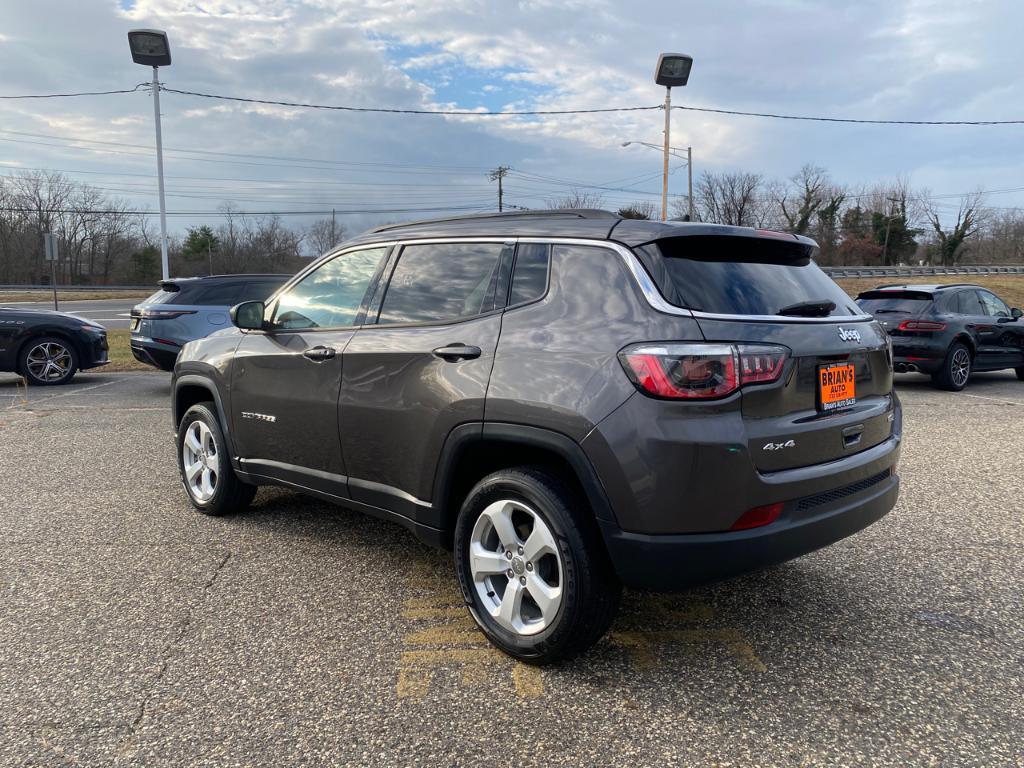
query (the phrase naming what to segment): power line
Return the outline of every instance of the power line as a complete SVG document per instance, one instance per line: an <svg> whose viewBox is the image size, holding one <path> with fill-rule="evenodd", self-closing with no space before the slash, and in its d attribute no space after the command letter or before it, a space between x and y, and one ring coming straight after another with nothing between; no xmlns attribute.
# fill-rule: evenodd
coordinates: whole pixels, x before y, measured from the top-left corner
<svg viewBox="0 0 1024 768"><path fill-rule="evenodd" d="M952 121L864 119L792 115L772 113L765 113L676 105L672 105L672 109L698 112L789 120L861 124L894 125L972 126L1011 125L1024 125L1024 120L980 120L970 121L966 120Z"/></svg>
<svg viewBox="0 0 1024 768"><path fill-rule="evenodd" d="M331 105L263 99L213 94L170 88L161 84L160 91L218 100L311 109L367 113L409 114L414 115L439 115L479 117L526 116L590 114L649 111L662 109L662 105L560 110L511 110L507 111L439 110L359 107L344 105Z"/></svg>
<svg viewBox="0 0 1024 768"><path fill-rule="evenodd" d="M141 83L130 89L65 93L41 94L0 95L0 99L5 100L39 99L64 98L90 96L95 96L136 93L139 89L151 85L148 83Z"/></svg>
<svg viewBox="0 0 1024 768"><path fill-rule="evenodd" d="M377 209L334 209L334 213L350 215L376 213L390 214L447 211L478 211L493 208L490 204L475 206L444 206L409 208ZM107 215L134 215L151 216L157 214L149 210L127 209L101 209L47 208L42 212L50 214ZM332 209L325 210L281 211L253 211L231 210L230 215L237 217L280 216L324 216L332 214ZM228 213L224 211L167 211L167 216L198 217L210 216L223 217ZM0 212L38 214L39 210L35 208L2 206Z"/></svg>

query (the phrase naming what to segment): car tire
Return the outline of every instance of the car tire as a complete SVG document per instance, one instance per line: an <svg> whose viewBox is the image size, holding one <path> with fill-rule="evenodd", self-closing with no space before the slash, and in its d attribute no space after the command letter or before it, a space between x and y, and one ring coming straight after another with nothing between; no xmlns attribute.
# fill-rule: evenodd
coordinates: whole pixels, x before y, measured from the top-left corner
<svg viewBox="0 0 1024 768"><path fill-rule="evenodd" d="M242 512L249 506L257 490L256 486L244 483L237 477L231 465L229 451L212 402L204 402L191 406L183 416L179 425L177 440L177 455L180 478L191 503L203 515L218 516Z"/></svg>
<svg viewBox="0 0 1024 768"><path fill-rule="evenodd" d="M19 355L19 371L30 385L39 386L53 386L66 384L70 382L78 369L79 361L78 354L73 345L66 339L50 336L30 340L22 349Z"/></svg>
<svg viewBox="0 0 1024 768"><path fill-rule="evenodd" d="M954 392L961 391L966 385L970 376L973 359L967 345L957 342L951 345L939 371L934 374L932 378L934 385L941 389Z"/></svg>
<svg viewBox="0 0 1024 768"><path fill-rule="evenodd" d="M470 612L488 639L503 652L529 664L542 665L578 656L597 642L613 622L622 590L586 502L556 475L538 467L520 467L496 472L479 481L462 504L456 524L454 540L455 565L460 587Z"/></svg>

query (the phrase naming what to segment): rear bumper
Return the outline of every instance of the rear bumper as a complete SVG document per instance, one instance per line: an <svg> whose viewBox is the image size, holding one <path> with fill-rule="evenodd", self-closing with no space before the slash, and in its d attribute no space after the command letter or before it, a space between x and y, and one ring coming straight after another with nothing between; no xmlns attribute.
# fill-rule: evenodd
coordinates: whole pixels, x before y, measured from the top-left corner
<svg viewBox="0 0 1024 768"><path fill-rule="evenodd" d="M922 354L913 354L915 355L898 356L894 356L893 363L893 368L895 373L920 373L933 374L940 370L944 360L944 356L940 357L936 357L926 356Z"/></svg>
<svg viewBox="0 0 1024 768"><path fill-rule="evenodd" d="M620 579L628 586L659 591L674 591L763 568L795 558L850 536L877 521L891 510L896 503L899 487L899 476L890 474L865 489L833 502L821 504L809 515L800 513L801 500L790 505L779 519L764 527L734 532L676 535L648 535L624 532L611 522L599 521L606 545Z"/></svg>
<svg viewBox="0 0 1024 768"><path fill-rule="evenodd" d="M172 371L180 351L180 347L164 344L144 337L132 336L130 343L131 351L136 360L164 371Z"/></svg>

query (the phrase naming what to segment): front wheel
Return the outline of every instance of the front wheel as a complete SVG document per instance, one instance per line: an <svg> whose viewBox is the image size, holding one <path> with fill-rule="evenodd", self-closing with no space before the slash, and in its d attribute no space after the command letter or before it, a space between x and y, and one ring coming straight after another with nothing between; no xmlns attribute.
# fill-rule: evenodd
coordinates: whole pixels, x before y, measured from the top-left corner
<svg viewBox="0 0 1024 768"><path fill-rule="evenodd" d="M191 503L200 512L207 515L216 516L244 511L253 499L257 487L241 482L236 476L230 462L229 451L212 402L195 404L187 410L180 423L178 431L178 461L181 480Z"/></svg>
<svg viewBox="0 0 1024 768"><path fill-rule="evenodd" d="M78 367L78 357L73 345L63 339L55 337L45 337L29 341L20 355L20 370L30 385L61 385L70 382Z"/></svg>
<svg viewBox="0 0 1024 768"><path fill-rule="evenodd" d="M949 348L941 369L933 377L933 382L938 388L950 391L961 391L966 385L970 376L972 364L972 359L970 351L964 344L957 342Z"/></svg>
<svg viewBox="0 0 1024 768"><path fill-rule="evenodd" d="M455 530L455 565L463 596L473 617L491 642L504 652L527 663L545 664L579 655L596 643L612 623L622 592L587 506L562 480L540 468L525 467L495 472L477 483L462 505Z"/></svg>

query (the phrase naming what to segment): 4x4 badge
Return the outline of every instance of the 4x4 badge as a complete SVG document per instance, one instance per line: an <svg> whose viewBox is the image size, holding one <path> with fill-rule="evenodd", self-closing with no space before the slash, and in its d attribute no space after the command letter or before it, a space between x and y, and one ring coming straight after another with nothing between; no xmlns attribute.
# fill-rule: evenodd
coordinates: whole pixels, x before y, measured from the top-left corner
<svg viewBox="0 0 1024 768"><path fill-rule="evenodd" d="M854 329L847 329L840 326L838 329L838 333L841 340L844 341L861 342L861 336L858 330Z"/></svg>

